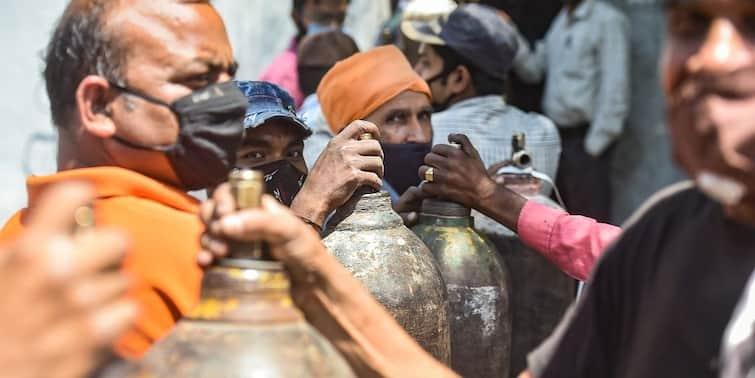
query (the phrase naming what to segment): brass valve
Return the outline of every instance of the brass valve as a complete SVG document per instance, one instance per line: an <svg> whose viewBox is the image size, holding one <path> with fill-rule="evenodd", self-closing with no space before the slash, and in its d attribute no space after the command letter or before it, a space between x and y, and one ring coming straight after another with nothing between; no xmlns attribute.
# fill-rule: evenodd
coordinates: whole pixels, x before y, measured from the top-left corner
<svg viewBox="0 0 755 378"><path fill-rule="evenodd" d="M264 174L260 171L245 169L233 171L229 176L232 193L236 203L236 209L239 210L257 208L261 206L261 198L264 191ZM257 241L252 243L242 242L234 242L230 244L230 248L229 259L236 259L269 260L262 242Z"/></svg>
<svg viewBox="0 0 755 378"><path fill-rule="evenodd" d="M374 138L374 136L370 133L364 133L360 135L358 139L361 141L368 140L373 140Z"/></svg>

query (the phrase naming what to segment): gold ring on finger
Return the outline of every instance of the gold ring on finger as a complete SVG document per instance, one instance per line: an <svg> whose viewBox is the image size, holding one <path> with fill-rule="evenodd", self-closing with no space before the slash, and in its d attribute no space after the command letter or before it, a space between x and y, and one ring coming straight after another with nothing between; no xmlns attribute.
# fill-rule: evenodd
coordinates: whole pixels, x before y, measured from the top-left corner
<svg viewBox="0 0 755 378"><path fill-rule="evenodd" d="M431 167L427 169L424 175L425 177L425 181L430 182L432 183L434 179L434 169L435 168Z"/></svg>

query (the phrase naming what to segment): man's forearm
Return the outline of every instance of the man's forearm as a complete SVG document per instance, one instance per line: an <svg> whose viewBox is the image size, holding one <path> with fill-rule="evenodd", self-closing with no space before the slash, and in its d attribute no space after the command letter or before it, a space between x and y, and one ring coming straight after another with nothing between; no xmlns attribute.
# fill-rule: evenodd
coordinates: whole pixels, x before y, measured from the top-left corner
<svg viewBox="0 0 755 378"><path fill-rule="evenodd" d="M324 196L311 193L307 186L305 185L293 200L290 207L291 211L298 216L316 224L322 228L326 218L330 212L323 200Z"/></svg>
<svg viewBox="0 0 755 378"><path fill-rule="evenodd" d="M479 202L474 209L480 212L500 223L514 232L518 232L518 222L522 209L526 203L527 199L502 185L495 185L492 194L479 196Z"/></svg>
<svg viewBox="0 0 755 378"><path fill-rule="evenodd" d="M302 310L310 323L332 342L348 361L356 374L361 377L396 376L416 376L455 377L454 373L423 350L353 276L333 257L326 253L313 259L310 272L292 273L293 286L292 291L296 303Z"/></svg>
<svg viewBox="0 0 755 378"><path fill-rule="evenodd" d="M612 225L599 223L592 219L579 216L573 216L561 210L555 210L536 203L531 203L525 198L501 185L496 185L495 191L489 196L481 196L479 205L476 209L491 218L517 233L525 244L544 256L565 273L579 280L587 280L595 263L608 245L616 239L621 232L620 228Z"/></svg>

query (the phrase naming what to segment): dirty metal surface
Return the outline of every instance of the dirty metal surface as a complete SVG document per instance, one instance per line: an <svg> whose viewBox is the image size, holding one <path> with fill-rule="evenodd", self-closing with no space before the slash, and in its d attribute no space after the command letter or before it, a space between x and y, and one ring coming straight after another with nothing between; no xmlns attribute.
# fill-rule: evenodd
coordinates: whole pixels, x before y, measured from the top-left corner
<svg viewBox="0 0 755 378"><path fill-rule="evenodd" d="M508 272L503 261L490 243L473 230L471 217L447 217L424 213L420 217L420 223L413 229L431 250L439 265L446 285L450 306L452 368L464 377L502 377L508 374L510 362L512 325L509 307L510 298L508 276Z"/></svg>
<svg viewBox="0 0 755 378"><path fill-rule="evenodd" d="M415 234L403 225L401 217L393 211L387 192L356 196L337 212L330 223L324 243L329 250L371 293L418 343L433 356L446 364L450 364L450 338L447 296L438 266L429 250Z"/></svg>
<svg viewBox="0 0 755 378"><path fill-rule="evenodd" d="M499 224L494 224L485 219L475 217L475 228L491 242L505 262L510 274L511 312L512 320L511 368L508 376L514 378L526 368L526 355L540 345L552 332L558 324L565 311L575 298L577 282L562 272L539 253L524 245L516 234ZM524 195L529 199L553 208L561 208L548 198L541 195Z"/></svg>
<svg viewBox="0 0 755 378"><path fill-rule="evenodd" d="M540 254L527 247L516 237L508 237L494 234L488 236L505 260L511 274L512 342L512 359L510 376L515 377L526 368L526 356L550 335L575 297L575 281L563 273Z"/></svg>
<svg viewBox="0 0 755 378"><path fill-rule="evenodd" d="M353 373L347 363L331 344L304 320L303 316L293 304L289 291L290 283L287 275L280 266L270 262L260 262L261 269L249 268L249 259L245 267L217 266L208 270L203 278L201 299L199 304L188 316L181 320L169 334L153 346L141 362L141 377L354 377Z"/></svg>

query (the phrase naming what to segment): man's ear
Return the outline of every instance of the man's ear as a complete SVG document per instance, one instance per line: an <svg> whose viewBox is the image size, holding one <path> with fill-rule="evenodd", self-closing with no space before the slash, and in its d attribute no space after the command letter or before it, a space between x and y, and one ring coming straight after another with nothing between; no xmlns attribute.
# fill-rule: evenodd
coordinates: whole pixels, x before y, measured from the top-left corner
<svg viewBox="0 0 755 378"><path fill-rule="evenodd" d="M116 130L110 109L113 99L112 89L108 81L100 76L90 75L81 80L77 89L75 95L78 114L82 129L95 136L104 139L110 138L114 135Z"/></svg>
<svg viewBox="0 0 755 378"><path fill-rule="evenodd" d="M472 87L473 83L472 82L471 74L469 70L466 66L459 65L452 71L448 77L448 86L451 92L455 94L463 93Z"/></svg>

